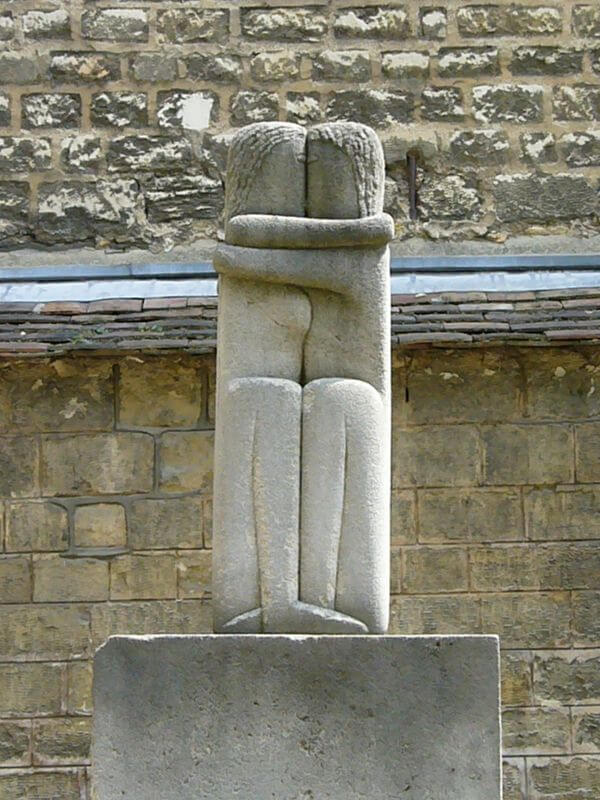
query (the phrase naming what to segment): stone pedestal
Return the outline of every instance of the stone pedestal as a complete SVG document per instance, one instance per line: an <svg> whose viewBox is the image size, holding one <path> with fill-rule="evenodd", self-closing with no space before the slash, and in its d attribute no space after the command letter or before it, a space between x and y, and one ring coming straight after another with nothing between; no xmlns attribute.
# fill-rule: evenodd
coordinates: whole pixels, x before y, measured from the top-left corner
<svg viewBox="0 0 600 800"><path fill-rule="evenodd" d="M258 635L207 635L195 636L113 637L96 653L94 695L93 782L98 800L385 800L501 800L498 641L496 637L474 636L425 637Z"/></svg>

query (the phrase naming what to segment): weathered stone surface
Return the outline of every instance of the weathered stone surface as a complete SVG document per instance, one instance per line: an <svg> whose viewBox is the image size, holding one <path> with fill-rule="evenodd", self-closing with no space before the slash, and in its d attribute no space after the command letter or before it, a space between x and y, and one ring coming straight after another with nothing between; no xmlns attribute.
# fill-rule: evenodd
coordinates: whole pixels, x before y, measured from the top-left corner
<svg viewBox="0 0 600 800"><path fill-rule="evenodd" d="M122 547L127 545L127 530L125 514L125 509L120 504L90 504L77 507L74 513L73 530L74 534L73 543L76 547Z"/></svg>
<svg viewBox="0 0 600 800"><path fill-rule="evenodd" d="M247 38L255 40L306 41L310 42L322 40L327 29L327 23L325 15L319 7L303 7L305 8L243 9L241 16L242 32Z"/></svg>
<svg viewBox="0 0 600 800"><path fill-rule="evenodd" d="M543 117L543 87L535 85L521 85L500 84L475 86L472 91L473 101L473 115L477 121L486 123L495 122L507 122L520 123L541 121Z"/></svg>
<svg viewBox="0 0 600 800"><path fill-rule="evenodd" d="M445 547L441 548L433 547L416 547L414 548L404 548L403 591L410 594L461 592L468 590L469 586L469 576L467 552L466 548Z"/></svg>
<svg viewBox="0 0 600 800"><path fill-rule="evenodd" d="M474 180L458 175L450 175L442 178L430 176L424 182L419 195L420 208L423 219L452 220L460 220L465 219L478 220L483 214L482 198L477 189Z"/></svg>
<svg viewBox="0 0 600 800"><path fill-rule="evenodd" d="M135 550L179 548L198 548L202 546L203 510L203 499L199 497L183 497L168 499L147 499L133 501L129 514L129 536L130 546Z"/></svg>
<svg viewBox="0 0 600 800"><path fill-rule="evenodd" d="M600 423L589 423L576 426L576 439L577 443L576 462L576 468L577 480L585 482L593 482L597 481L600 474L600 454L597 449L600 443Z"/></svg>
<svg viewBox="0 0 600 800"><path fill-rule="evenodd" d="M494 484L526 484L570 482L573 478L572 448L573 444L571 431L567 427L546 425L537 426L502 425L484 429L483 434L485 483Z"/></svg>
<svg viewBox="0 0 600 800"><path fill-rule="evenodd" d="M26 182L12 181L0 181L0 213L3 220L9 225L23 223L27 220L29 208L29 186ZM0 226L0 235L4 233Z"/></svg>
<svg viewBox="0 0 600 800"><path fill-rule="evenodd" d="M508 755L534 755L541 752L548 754L559 754L569 750L570 744L570 718L568 709L530 708L506 709L502 715L502 727L503 751Z"/></svg>
<svg viewBox="0 0 600 800"><path fill-rule="evenodd" d="M3 717L27 717L60 714L61 710L61 705L63 670L63 664L35 663L25 664L0 664L0 712Z"/></svg>
<svg viewBox="0 0 600 800"><path fill-rule="evenodd" d="M45 138L21 137L4 136L0 138L0 169L4 172L26 172L45 170L50 169L52 153L50 140Z"/></svg>
<svg viewBox="0 0 600 800"><path fill-rule="evenodd" d="M255 55L250 61L250 71L253 78L258 81L263 82L277 82L285 80L294 80L298 78L300 74L300 55L283 50L281 51L269 51Z"/></svg>
<svg viewBox="0 0 600 800"><path fill-rule="evenodd" d="M477 484L479 464L477 431L473 426L465 425L458 429L452 426L439 425L434 427L418 429L404 429L394 426L393 435L393 454L392 483L393 487L430 485L465 486ZM425 460L420 457L423 452L431 453L431 458Z"/></svg>
<svg viewBox="0 0 600 800"><path fill-rule="evenodd" d="M121 92L104 92L93 95L90 113L92 124L97 126L128 127L141 127L147 125L148 120L147 111L147 96L143 93Z"/></svg>
<svg viewBox="0 0 600 800"><path fill-rule="evenodd" d="M168 432L163 434L160 439L159 472L159 484L161 491L172 492L209 491L212 485L213 475L212 469L213 463L213 449L214 437L212 431L196 431L192 432Z"/></svg>
<svg viewBox="0 0 600 800"><path fill-rule="evenodd" d="M159 41L183 44L190 42L215 42L220 43L226 41L229 35L229 11L225 10L183 8L172 8L158 13L157 20Z"/></svg>
<svg viewBox="0 0 600 800"><path fill-rule="evenodd" d="M22 497L33 497L39 494L39 445L36 439L25 437L16 437L0 437L0 496L17 498Z"/></svg>
<svg viewBox="0 0 600 800"><path fill-rule="evenodd" d="M538 132L520 134L521 152L521 157L527 164L536 164L555 163L558 159L555 136L551 133Z"/></svg>
<svg viewBox="0 0 600 800"><path fill-rule="evenodd" d="M7 505L6 510L6 548L8 552L53 551L61 551L68 548L68 523L66 510L53 503L30 502L26 503L15 502Z"/></svg>
<svg viewBox="0 0 600 800"><path fill-rule="evenodd" d="M192 161L192 149L190 143L184 137L148 135L134 135L114 138L110 141L107 154L108 168L110 172L131 171L154 172L167 172L188 168Z"/></svg>
<svg viewBox="0 0 600 800"><path fill-rule="evenodd" d="M336 80L358 82L367 81L371 76L371 65L368 51L358 50L323 50L313 61L313 79L327 81Z"/></svg>
<svg viewBox="0 0 600 800"><path fill-rule="evenodd" d="M531 593L527 592L501 593L481 595L481 615L483 632L499 634L504 648L541 648L564 647L570 645L570 605L568 592Z"/></svg>
<svg viewBox="0 0 600 800"><path fill-rule="evenodd" d="M22 96L22 123L24 128L61 128L78 127L81 120L81 97L77 94L68 94L31 94Z"/></svg>
<svg viewBox="0 0 600 800"><path fill-rule="evenodd" d="M523 538L523 525L520 494L517 490L494 491L478 489L467 490L441 489L424 489L419 491L419 538L420 542L435 543L502 541Z"/></svg>
<svg viewBox="0 0 600 800"><path fill-rule="evenodd" d="M82 36L87 39L100 40L106 40L118 42L129 42L146 41L148 37L148 25L147 12L141 9L117 8L100 9L84 11L81 18Z"/></svg>
<svg viewBox="0 0 600 800"><path fill-rule="evenodd" d="M510 148L506 132L492 129L483 129L485 130L458 131L452 135L449 141L449 149L452 159L458 163L467 164L475 162L491 164L505 164Z"/></svg>
<svg viewBox="0 0 600 800"><path fill-rule="evenodd" d="M402 79L413 78L419 78L424 79L428 77L430 69L430 60L429 55L419 52L391 52L382 54L382 72L385 77Z"/></svg>
<svg viewBox="0 0 600 800"><path fill-rule="evenodd" d="M210 598L212 589L212 560L210 551L196 550L178 554L177 565L177 575L178 597L182 599L191 598L203 599Z"/></svg>
<svg viewBox="0 0 600 800"><path fill-rule="evenodd" d="M24 766L30 764L30 746L31 730L30 723L23 721L0 721L0 766L5 767Z"/></svg>
<svg viewBox="0 0 600 800"><path fill-rule="evenodd" d="M450 87L432 87L424 90L421 94L421 112L423 119L433 121L437 120L450 121L455 121L463 119L465 115L463 104L463 95L461 89Z"/></svg>
<svg viewBox="0 0 600 800"><path fill-rule="evenodd" d="M509 222L527 220L545 222L557 219L570 219L594 214L597 208L598 200L595 190L583 176L563 174L552 175L514 174L512 175L499 175L492 184L492 190L496 205L496 214L500 220Z"/></svg>
<svg viewBox="0 0 600 800"><path fill-rule="evenodd" d="M73 658L88 658L91 652L89 607L75 603L59 604L53 603L48 605L33 604L4 606L2 610L3 624L0 630L0 661L19 662L65 660ZM16 705L14 710L18 712Z"/></svg>
<svg viewBox="0 0 600 800"><path fill-rule="evenodd" d="M49 771L28 773L5 772L7 774L0 774L0 800L19 800L27 798L46 798L59 797L63 800L80 800L81 794L81 776L76 770Z"/></svg>
<svg viewBox="0 0 600 800"><path fill-rule="evenodd" d="M556 7L537 5L533 6L515 5L507 6L491 4L487 5L468 5L457 10L457 21L459 32L464 36L483 36L498 35L502 36L537 35L546 35L560 33L562 29L562 10Z"/></svg>
<svg viewBox="0 0 600 800"><path fill-rule="evenodd" d="M0 92L0 127L9 126L11 121L11 103L9 95Z"/></svg>
<svg viewBox="0 0 600 800"><path fill-rule="evenodd" d="M25 85L37 82L40 75L38 59L15 52L6 51L0 54L0 85L9 84Z"/></svg>
<svg viewBox="0 0 600 800"><path fill-rule="evenodd" d="M223 207L224 199L223 185L220 180L202 175L183 175L174 177L166 176L157 177L144 184L145 209L149 222L158 223L180 219L184 220L195 219L217 219Z"/></svg>
<svg viewBox="0 0 600 800"><path fill-rule="evenodd" d="M504 758L502 764L503 786L503 800L526 800L526 780L525 759L521 758Z"/></svg>
<svg viewBox="0 0 600 800"><path fill-rule="evenodd" d="M404 595L392 597L391 606L390 633L409 635L433 634L440 635L463 633L468 634L479 633L481 629L479 598L473 595L433 595L417 596Z"/></svg>
<svg viewBox="0 0 600 800"><path fill-rule="evenodd" d="M303 125L307 125L320 122L323 118L323 112L321 106L321 94L314 92L307 93L295 92L289 92L286 96L286 101L285 108L287 121L294 122Z"/></svg>
<svg viewBox="0 0 600 800"><path fill-rule="evenodd" d="M192 428L197 426L202 416L202 376L197 366L175 358L168 364L150 358L122 363L119 373L119 412L118 423L120 427L127 428L169 427ZM148 405L148 388L151 384L154 402Z"/></svg>
<svg viewBox="0 0 600 800"><path fill-rule="evenodd" d="M576 5L573 9L572 23L573 31L577 36L600 38L600 11L595 5Z"/></svg>
<svg viewBox="0 0 600 800"><path fill-rule="evenodd" d="M173 81L177 76L177 59L172 56L168 56L163 53L141 52L132 56L131 63L131 71L134 78L138 81L156 83L166 81Z"/></svg>
<svg viewBox="0 0 600 800"><path fill-rule="evenodd" d="M28 557L16 555L0 555L0 603L26 603L30 601L31 597L31 578L30 561Z"/></svg>
<svg viewBox="0 0 600 800"><path fill-rule="evenodd" d="M442 7L424 7L419 10L420 31L422 36L428 39L445 39L447 31L447 9Z"/></svg>
<svg viewBox="0 0 600 800"><path fill-rule="evenodd" d="M582 71L583 49L560 48L549 46L526 46L516 48L513 52L510 68L513 75L566 75Z"/></svg>
<svg viewBox="0 0 600 800"><path fill-rule="evenodd" d="M187 78L222 83L238 83L242 76L242 61L240 56L230 53L206 55L199 52L184 56L183 61L185 65Z"/></svg>
<svg viewBox="0 0 600 800"><path fill-rule="evenodd" d="M333 92L329 96L326 112L327 119L355 121L371 125L376 128L386 128L396 123L404 123L412 120L414 105L414 99L409 92L393 91L386 89L367 89L360 91L348 90Z"/></svg>
<svg viewBox="0 0 600 800"><path fill-rule="evenodd" d="M555 704L559 702L563 704L592 704L600 702L600 656L597 650L584 650L579 652L547 653L536 655L534 659L534 679L535 697L537 702Z"/></svg>
<svg viewBox="0 0 600 800"><path fill-rule="evenodd" d="M571 490L547 489L533 490L525 494L525 508L528 538L535 540L600 539L600 491L594 487L582 487L575 491L573 486Z"/></svg>
<svg viewBox="0 0 600 800"><path fill-rule="evenodd" d="M395 490L391 496L391 545L412 544L416 542L416 506L414 493L410 491Z"/></svg>
<svg viewBox="0 0 600 800"><path fill-rule="evenodd" d="M592 131L581 131L564 134L559 141L559 149L562 153L567 165L573 167L592 166L596 166L600 165L600 131L590 130Z"/></svg>
<svg viewBox="0 0 600 800"><path fill-rule="evenodd" d="M148 435L139 433L115 433L111 434L93 434L69 436L43 436L42 441L42 464L44 495L83 495L146 492L152 490L154 453L153 439Z"/></svg>
<svg viewBox="0 0 600 800"><path fill-rule="evenodd" d="M400 6L393 7L363 6L339 9L334 20L334 32L336 37L384 39L394 40L407 38L410 34L410 27L408 15L404 7Z"/></svg>
<svg viewBox="0 0 600 800"><path fill-rule="evenodd" d="M502 702L504 706L533 706L532 659L528 652L508 651L502 653L501 670Z"/></svg>
<svg viewBox="0 0 600 800"><path fill-rule="evenodd" d="M89 753L91 742L91 721L87 719L80 719L62 718L64 719L38 720L33 724L33 745L32 749L34 765L46 766L78 764L84 764L89 763Z"/></svg>
<svg viewBox="0 0 600 800"><path fill-rule="evenodd" d="M70 661L67 666L67 686L66 707L68 715L89 715L92 710L92 661Z"/></svg>
<svg viewBox="0 0 600 800"><path fill-rule="evenodd" d="M553 92L553 118L560 121L581 120L590 120L595 121L600 120L600 87L592 85L579 84L572 86L555 86Z"/></svg>
<svg viewBox="0 0 600 800"><path fill-rule="evenodd" d="M88 183L73 181L61 183L47 183L40 186L39 195L38 223L46 241L85 241L94 232L110 236L129 234L135 230L140 220L141 208L141 198L137 182L133 180L123 180L111 179Z"/></svg>
<svg viewBox="0 0 600 800"><path fill-rule="evenodd" d="M15 26L12 12L6 12L1 14L0 15L0 41L10 41L14 36Z"/></svg>
<svg viewBox="0 0 600 800"><path fill-rule="evenodd" d="M451 47L441 48L438 52L437 69L440 77L457 77L487 75L496 75L500 72L498 47L472 47L468 48L458 47Z"/></svg>
<svg viewBox="0 0 600 800"><path fill-rule="evenodd" d="M49 39L71 39L71 22L69 14L67 10L59 8L55 10L30 10L23 14L22 18L23 32L27 38L36 40Z"/></svg>
<svg viewBox="0 0 600 800"><path fill-rule="evenodd" d="M54 80L72 83L83 83L102 82L119 79L121 75L120 60L118 54L112 53L82 51L64 51L51 53L49 69L50 75Z"/></svg>
<svg viewBox="0 0 600 800"><path fill-rule="evenodd" d="M219 100L218 95L211 91L204 91L170 90L158 92L157 97L157 121L160 128L167 130L175 130L190 129L200 132L218 120L219 108Z"/></svg>
<svg viewBox="0 0 600 800"><path fill-rule="evenodd" d="M108 574L108 562L90 559L68 559L61 555L51 554L33 556L33 573L34 585L33 598L34 602L87 601L100 601L107 600L109 587Z"/></svg>
<svg viewBox="0 0 600 800"><path fill-rule="evenodd" d="M590 592L582 591L572 593L573 621L573 645L583 647L596 645L600 638L600 592L588 591Z"/></svg>
<svg viewBox="0 0 600 800"><path fill-rule="evenodd" d="M528 759L528 784L531 788L531 796L536 800L552 800L557 797L563 797L567 800L577 800L581 797L592 796L600 782L600 759L596 756L540 758Z"/></svg>
<svg viewBox="0 0 600 800"><path fill-rule="evenodd" d="M239 126L246 125L261 121L274 121L278 119L279 113L279 99L277 94L273 92L261 91L241 91L231 97L230 104L230 115L233 124Z"/></svg>
<svg viewBox="0 0 600 800"><path fill-rule="evenodd" d="M62 140L60 157L65 169L70 172L86 173L87 172L97 173L103 164L104 157L100 138L90 134L80 134L68 137Z"/></svg>
<svg viewBox="0 0 600 800"><path fill-rule="evenodd" d="M177 597L177 584L176 557L170 553L158 553L156 554L139 554L118 556L111 561L111 575L110 594L111 600L128 600L173 599Z"/></svg>
<svg viewBox="0 0 600 800"><path fill-rule="evenodd" d="M575 753L600 753L600 707L595 706L582 709L573 709L573 749Z"/></svg>
<svg viewBox="0 0 600 800"><path fill-rule="evenodd" d="M197 782L183 748L175 744L169 752L169 769L156 769L152 754L164 750L164 741L183 740L197 753L198 780L210 783L212 798L229 798L232 791L267 796L284 780L289 792L324 798L337 796L341 784L348 799L374 793L381 798L395 797L401 784L408 799L451 792L464 800L500 797L497 642L491 639L417 639L360 637L214 637L111 640L96 656L94 698L96 712L93 749L95 790L100 797L112 795L116 787L132 797L140 794L149 800L173 797L174 776L184 775L188 780L176 781L179 800L197 796ZM166 663L177 664L178 681L165 684ZM266 768L260 755L266 741L273 756ZM356 749L367 754L356 771ZM209 754L202 745L207 739L214 744ZM233 721L242 715L246 721L242 727ZM477 781L473 781L473 763L477 764ZM401 733L410 731L410 745ZM215 692L225 700L215 704ZM381 729L393 734L382 738ZM131 681L133 673L144 680Z"/></svg>

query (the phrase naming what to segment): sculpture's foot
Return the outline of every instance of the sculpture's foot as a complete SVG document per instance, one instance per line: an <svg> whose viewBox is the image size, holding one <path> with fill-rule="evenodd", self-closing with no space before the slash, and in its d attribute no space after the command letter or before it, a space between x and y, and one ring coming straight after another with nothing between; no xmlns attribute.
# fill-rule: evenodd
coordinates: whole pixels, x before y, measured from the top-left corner
<svg viewBox="0 0 600 800"><path fill-rule="evenodd" d="M297 601L284 610L279 611L274 615L267 615L266 624L263 628L264 632L275 633L279 632L296 633L335 634L361 634L368 633L368 628L364 623L352 617L334 610Z"/></svg>
<svg viewBox="0 0 600 800"><path fill-rule="evenodd" d="M262 608L256 608L239 615L230 620L220 628L220 633L261 633L262 629Z"/></svg>

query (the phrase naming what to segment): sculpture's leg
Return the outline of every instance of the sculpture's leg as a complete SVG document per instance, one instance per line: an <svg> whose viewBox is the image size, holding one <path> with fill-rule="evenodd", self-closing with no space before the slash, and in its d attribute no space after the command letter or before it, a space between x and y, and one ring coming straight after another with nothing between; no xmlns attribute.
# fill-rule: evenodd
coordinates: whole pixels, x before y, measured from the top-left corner
<svg viewBox="0 0 600 800"><path fill-rule="evenodd" d="M215 483L215 506L218 511L215 521L214 541L216 572L214 576L215 630L225 632L257 632L277 627L298 595L298 558L301 386L293 381L270 378L244 378L231 381L221 401L220 422L216 446Z"/></svg>
<svg viewBox="0 0 600 800"><path fill-rule="evenodd" d="M387 549L389 545L387 491L389 460L386 445L386 415L382 398L370 384L358 380L327 378L313 381L304 388L303 405L300 598L303 602L335 610L365 623L370 632L385 632L387 627L389 580Z"/></svg>

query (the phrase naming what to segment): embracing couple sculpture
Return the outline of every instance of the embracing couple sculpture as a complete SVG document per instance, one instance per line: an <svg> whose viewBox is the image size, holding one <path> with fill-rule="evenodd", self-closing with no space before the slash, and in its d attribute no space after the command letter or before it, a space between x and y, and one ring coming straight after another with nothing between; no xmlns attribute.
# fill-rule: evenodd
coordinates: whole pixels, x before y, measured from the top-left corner
<svg viewBox="0 0 600 800"><path fill-rule="evenodd" d="M389 242L393 235L393 220L383 212L384 164L381 146L372 129L353 123L324 124L309 130L289 123L259 123L240 130L231 144L227 172L225 242L217 248L213 262L220 276L213 556L213 600L216 632L381 633L387 629L389 585L390 362L389 343Z"/></svg>

